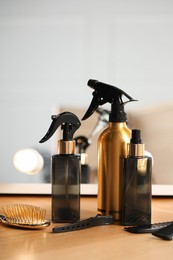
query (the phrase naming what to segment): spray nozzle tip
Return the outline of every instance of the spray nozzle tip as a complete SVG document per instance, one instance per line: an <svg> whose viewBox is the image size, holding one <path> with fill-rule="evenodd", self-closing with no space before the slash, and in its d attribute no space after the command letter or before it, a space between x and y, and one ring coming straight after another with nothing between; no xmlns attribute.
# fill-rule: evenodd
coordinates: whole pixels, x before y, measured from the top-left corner
<svg viewBox="0 0 173 260"><path fill-rule="evenodd" d="M89 79L87 85L88 83L88 87L89 86L92 88L94 88L94 86L98 81L94 79Z"/></svg>

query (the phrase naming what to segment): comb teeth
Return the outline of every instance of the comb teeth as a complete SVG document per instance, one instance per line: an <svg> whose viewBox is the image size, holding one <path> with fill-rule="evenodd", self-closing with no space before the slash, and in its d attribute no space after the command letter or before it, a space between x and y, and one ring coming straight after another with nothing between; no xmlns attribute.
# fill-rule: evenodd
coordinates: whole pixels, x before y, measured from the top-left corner
<svg viewBox="0 0 173 260"><path fill-rule="evenodd" d="M2 211L5 216L7 221L13 224L14 222L14 224L35 225L40 225L44 224L45 220L46 210L36 206L25 204L11 204L13 205L9 205L2 207Z"/></svg>

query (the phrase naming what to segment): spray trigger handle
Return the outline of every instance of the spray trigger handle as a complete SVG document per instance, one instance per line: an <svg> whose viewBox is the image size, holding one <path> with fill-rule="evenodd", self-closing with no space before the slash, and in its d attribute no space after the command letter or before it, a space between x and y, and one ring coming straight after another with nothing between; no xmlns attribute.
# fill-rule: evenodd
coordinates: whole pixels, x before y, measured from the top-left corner
<svg viewBox="0 0 173 260"><path fill-rule="evenodd" d="M46 141L51 138L51 137L55 132L58 128L60 125L63 132L63 140L65 141L69 141L73 140L73 136L76 131L80 126L81 125L80 121L76 115L70 112L64 112L57 115L53 115L51 116L52 122L46 134L40 141L40 143L42 143Z"/></svg>
<svg viewBox="0 0 173 260"><path fill-rule="evenodd" d="M90 86L95 91L91 94L93 94L93 98L88 109L82 119L83 120L84 120L90 117L98 107L98 106L102 105L106 103L111 103L111 111L110 116L112 117L112 114L117 113L121 113L120 118L121 118L120 120L118 115L118 117L114 117L110 120L120 121L124 121L125 119L125 112L123 115L124 109L124 105L129 102L133 101L137 101L134 99L125 92L122 90L114 86L103 83L93 79L88 80L88 86ZM124 102L122 97L124 96L128 99Z"/></svg>

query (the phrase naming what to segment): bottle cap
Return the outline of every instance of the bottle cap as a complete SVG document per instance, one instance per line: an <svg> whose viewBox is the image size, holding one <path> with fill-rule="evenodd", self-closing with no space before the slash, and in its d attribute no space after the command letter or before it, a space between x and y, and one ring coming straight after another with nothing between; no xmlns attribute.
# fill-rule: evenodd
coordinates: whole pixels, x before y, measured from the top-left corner
<svg viewBox="0 0 173 260"><path fill-rule="evenodd" d="M130 144L128 144L128 152L129 156L139 157L144 156L145 150L145 144L143 144L141 138L141 134L140 130L134 129L132 131L132 137L130 141Z"/></svg>

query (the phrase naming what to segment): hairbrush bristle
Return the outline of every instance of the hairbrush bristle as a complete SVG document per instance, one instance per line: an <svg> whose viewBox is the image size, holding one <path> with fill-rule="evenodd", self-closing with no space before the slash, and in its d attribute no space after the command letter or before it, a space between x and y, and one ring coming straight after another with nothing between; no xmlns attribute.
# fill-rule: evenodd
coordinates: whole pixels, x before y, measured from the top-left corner
<svg viewBox="0 0 173 260"><path fill-rule="evenodd" d="M6 218L8 222L17 224L36 225L40 225L44 224L45 220L46 210L36 206L25 204L11 204L13 205L9 205L2 207L2 211Z"/></svg>

